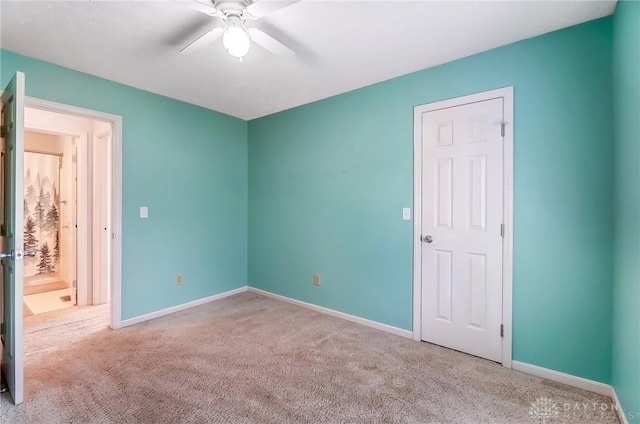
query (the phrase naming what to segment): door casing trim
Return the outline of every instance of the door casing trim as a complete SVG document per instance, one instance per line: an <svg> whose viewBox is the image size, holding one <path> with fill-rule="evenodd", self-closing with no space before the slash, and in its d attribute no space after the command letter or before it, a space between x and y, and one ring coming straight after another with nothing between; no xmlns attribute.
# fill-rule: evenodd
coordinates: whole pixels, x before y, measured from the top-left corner
<svg viewBox="0 0 640 424"><path fill-rule="evenodd" d="M513 87L506 87L498 89L456 98L439 101L414 107L414 188L413 275L413 340L421 341L421 318L422 298L421 275L422 267L421 261L422 245L420 238L422 231L421 224L422 206L422 113L500 98L504 99L503 120L505 127L503 154L503 194L504 198L503 209L504 232L503 243L503 290L502 321L504 328L502 344L502 366L512 369L512 294L513 272L513 125L513 115L514 98Z"/></svg>
<svg viewBox="0 0 640 424"><path fill-rule="evenodd" d="M111 228L111 241L110 245L111 255L110 307L110 325L112 329L122 328L121 309L121 286L122 280L121 276L122 262L122 117L117 115L27 96L25 102L26 107L80 116L101 121L109 121L112 125L111 156Z"/></svg>

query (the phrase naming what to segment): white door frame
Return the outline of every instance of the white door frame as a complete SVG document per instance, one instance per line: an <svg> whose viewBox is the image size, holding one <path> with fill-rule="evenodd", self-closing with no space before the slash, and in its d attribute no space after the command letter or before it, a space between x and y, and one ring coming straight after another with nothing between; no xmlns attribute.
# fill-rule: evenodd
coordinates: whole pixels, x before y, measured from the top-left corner
<svg viewBox="0 0 640 424"><path fill-rule="evenodd" d="M113 130L111 144L111 187L111 241L110 245L111 257L110 305L111 312L110 325L112 329L122 328L121 307L121 280L122 258L122 129L122 117L107 113L26 96L25 107L45 110L59 113L76 115L96 120L111 122Z"/></svg>
<svg viewBox="0 0 640 424"><path fill-rule="evenodd" d="M504 98L504 111L503 109L505 127L503 152L504 166L503 190L504 196L503 213L504 227L503 250L503 296L502 315L504 330L502 345L502 365L508 368L512 368L512 290L513 268L513 131L513 86L436 102L414 107L414 229L413 268L413 340L421 341L421 319L422 297L421 277L422 259L422 243L420 239L422 232L421 223L422 209L422 113L499 98Z"/></svg>

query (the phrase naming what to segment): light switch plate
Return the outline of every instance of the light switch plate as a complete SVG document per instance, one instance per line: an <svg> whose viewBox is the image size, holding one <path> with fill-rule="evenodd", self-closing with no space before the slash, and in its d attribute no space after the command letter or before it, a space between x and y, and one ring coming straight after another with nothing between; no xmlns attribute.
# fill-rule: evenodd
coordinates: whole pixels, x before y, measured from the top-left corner
<svg viewBox="0 0 640 424"><path fill-rule="evenodd" d="M141 206L140 209L140 218L148 218L148 207L144 206Z"/></svg>
<svg viewBox="0 0 640 424"><path fill-rule="evenodd" d="M402 213L402 219L405 220L410 220L411 218L411 208L403 208Z"/></svg>

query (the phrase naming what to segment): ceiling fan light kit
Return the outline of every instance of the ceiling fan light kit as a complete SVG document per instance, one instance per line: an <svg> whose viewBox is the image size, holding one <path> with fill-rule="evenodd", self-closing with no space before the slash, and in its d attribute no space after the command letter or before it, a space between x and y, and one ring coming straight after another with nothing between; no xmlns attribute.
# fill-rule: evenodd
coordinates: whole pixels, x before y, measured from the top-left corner
<svg viewBox="0 0 640 424"><path fill-rule="evenodd" d="M242 25L228 25L223 35L223 44L227 52L232 56L240 59L247 54L250 48L251 44L250 38L247 32Z"/></svg>

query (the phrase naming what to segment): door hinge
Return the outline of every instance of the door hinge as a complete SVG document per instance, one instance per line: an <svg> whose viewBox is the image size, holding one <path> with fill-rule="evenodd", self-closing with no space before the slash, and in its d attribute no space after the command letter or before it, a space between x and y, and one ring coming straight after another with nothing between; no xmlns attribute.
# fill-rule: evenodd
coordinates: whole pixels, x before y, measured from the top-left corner
<svg viewBox="0 0 640 424"><path fill-rule="evenodd" d="M3 124L1 127L0 125L0 137L4 138L6 134L6 128Z"/></svg>
<svg viewBox="0 0 640 424"><path fill-rule="evenodd" d="M0 335L5 335L5 323L3 322L4 323L0 323Z"/></svg>
<svg viewBox="0 0 640 424"><path fill-rule="evenodd" d="M72 300L74 305L77 305L78 299L78 284L77 279L73 279L75 280L72 280L72 293L74 298Z"/></svg>
<svg viewBox="0 0 640 424"><path fill-rule="evenodd" d="M501 124L501 136L504 137L505 135L505 130L506 124L507 123L503 122Z"/></svg>
<svg viewBox="0 0 640 424"><path fill-rule="evenodd" d="M504 238L504 224L501 224L500 227L500 236Z"/></svg>
<svg viewBox="0 0 640 424"><path fill-rule="evenodd" d="M500 337L503 338L504 336L504 326L502 323L500 326Z"/></svg>

